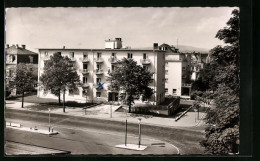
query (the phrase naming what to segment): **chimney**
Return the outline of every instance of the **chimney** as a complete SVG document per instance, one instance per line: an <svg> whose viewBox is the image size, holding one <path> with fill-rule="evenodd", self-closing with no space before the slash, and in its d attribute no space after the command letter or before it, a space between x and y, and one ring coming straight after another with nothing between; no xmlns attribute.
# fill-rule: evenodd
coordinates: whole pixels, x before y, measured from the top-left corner
<svg viewBox="0 0 260 161"><path fill-rule="evenodd" d="M17 49L19 46L17 43L16 45Z"/></svg>
<svg viewBox="0 0 260 161"><path fill-rule="evenodd" d="M25 49L26 49L26 45L22 45L22 48Z"/></svg>
<svg viewBox="0 0 260 161"><path fill-rule="evenodd" d="M9 44L6 44L6 48L9 48Z"/></svg>
<svg viewBox="0 0 260 161"><path fill-rule="evenodd" d="M156 50L158 50L158 43L154 43L153 45L153 49Z"/></svg>
<svg viewBox="0 0 260 161"><path fill-rule="evenodd" d="M63 46L63 49L65 49L65 46Z"/></svg>

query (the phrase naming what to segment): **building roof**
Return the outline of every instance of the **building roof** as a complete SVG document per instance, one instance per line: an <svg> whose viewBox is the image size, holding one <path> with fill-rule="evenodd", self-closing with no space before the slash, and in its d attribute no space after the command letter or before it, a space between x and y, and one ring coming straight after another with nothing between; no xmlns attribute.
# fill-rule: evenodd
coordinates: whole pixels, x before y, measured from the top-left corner
<svg viewBox="0 0 260 161"><path fill-rule="evenodd" d="M22 55L38 55L38 53L33 52L29 50L25 49L21 47L18 47L14 45L11 46L7 48L5 48L5 53L7 54Z"/></svg>
<svg viewBox="0 0 260 161"><path fill-rule="evenodd" d="M114 52L119 51L127 51L131 52L134 51L149 52L154 52L152 51L159 52L166 52L161 50L144 49L122 49L124 48L118 49L87 49L71 48L64 48L66 49L62 48L38 48L38 50L60 50L58 51L66 50L64 51L69 50L74 51L78 50L91 51L116 51Z"/></svg>

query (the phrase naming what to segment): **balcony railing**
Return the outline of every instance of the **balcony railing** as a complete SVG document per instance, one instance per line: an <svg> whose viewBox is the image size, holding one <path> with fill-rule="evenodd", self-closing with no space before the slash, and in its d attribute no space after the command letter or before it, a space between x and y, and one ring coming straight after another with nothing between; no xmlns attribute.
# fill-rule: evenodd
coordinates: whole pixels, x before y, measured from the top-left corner
<svg viewBox="0 0 260 161"><path fill-rule="evenodd" d="M99 57L100 58L94 58L94 61L97 63L102 63L103 62L103 58Z"/></svg>
<svg viewBox="0 0 260 161"><path fill-rule="evenodd" d="M103 74L103 70L101 69L96 69L95 72L97 75L102 74Z"/></svg>
<svg viewBox="0 0 260 161"><path fill-rule="evenodd" d="M84 63L85 62L89 62L89 58L87 57L83 57L85 58L80 58L79 60Z"/></svg>
<svg viewBox="0 0 260 161"><path fill-rule="evenodd" d="M191 87L191 84L186 83L182 83L182 87Z"/></svg>
<svg viewBox="0 0 260 161"><path fill-rule="evenodd" d="M140 61L143 65L147 65L151 64L151 60L149 59L141 59Z"/></svg>
<svg viewBox="0 0 260 161"><path fill-rule="evenodd" d="M118 61L116 57L117 56L112 56L108 59L111 64L117 63Z"/></svg>
<svg viewBox="0 0 260 161"><path fill-rule="evenodd" d="M80 69L80 72L83 74L88 74L89 72L89 70L87 69Z"/></svg>

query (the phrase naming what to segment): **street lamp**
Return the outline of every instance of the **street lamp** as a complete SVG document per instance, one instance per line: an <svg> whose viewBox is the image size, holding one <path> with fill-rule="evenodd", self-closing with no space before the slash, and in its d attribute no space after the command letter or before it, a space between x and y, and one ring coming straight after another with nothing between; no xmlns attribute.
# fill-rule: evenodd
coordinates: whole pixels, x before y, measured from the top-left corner
<svg viewBox="0 0 260 161"><path fill-rule="evenodd" d="M50 114L51 110L52 109L48 108L49 114L49 133L50 131Z"/></svg>
<svg viewBox="0 0 260 161"><path fill-rule="evenodd" d="M138 143L139 147L140 149L141 139L141 122L142 118L138 118L139 122L139 145Z"/></svg>

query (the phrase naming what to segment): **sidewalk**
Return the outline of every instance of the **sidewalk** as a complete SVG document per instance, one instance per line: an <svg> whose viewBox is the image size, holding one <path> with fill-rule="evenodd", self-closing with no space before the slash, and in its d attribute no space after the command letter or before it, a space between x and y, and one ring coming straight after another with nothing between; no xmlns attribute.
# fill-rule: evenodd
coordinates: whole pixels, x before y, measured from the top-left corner
<svg viewBox="0 0 260 161"><path fill-rule="evenodd" d="M146 115L139 115L128 113L123 112L119 112L115 111L120 107L118 106L112 105L112 118L111 115L111 105L102 105L104 104L97 106L85 110L81 108L67 107L66 108L66 113L63 113L63 109L61 108L57 108L51 109L51 113L59 114L64 115L68 115L82 117L94 118L124 122L127 118L128 122L133 123L138 123L138 118L142 118L141 123L142 121L142 124L152 125L164 127L190 127L206 125L202 119L204 118L205 114L206 113L200 112L200 115L199 113L200 120L195 122L195 115L197 118L197 113L193 112L194 111L189 112L176 122L175 118L171 118L155 117L150 115L144 116ZM6 100L6 108L21 110L26 110L35 111L32 107L38 104L24 102L24 108L21 108L21 102L12 101ZM41 112L48 113L48 109L44 110L38 111Z"/></svg>

